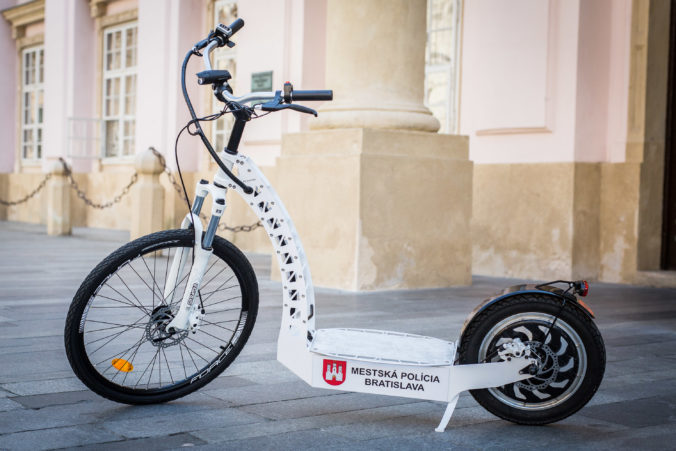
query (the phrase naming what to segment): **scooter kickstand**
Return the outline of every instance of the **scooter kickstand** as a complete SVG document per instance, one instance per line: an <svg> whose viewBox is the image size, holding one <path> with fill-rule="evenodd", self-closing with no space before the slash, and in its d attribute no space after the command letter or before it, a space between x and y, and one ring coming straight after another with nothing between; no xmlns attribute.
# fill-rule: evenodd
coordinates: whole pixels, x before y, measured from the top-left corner
<svg viewBox="0 0 676 451"><path fill-rule="evenodd" d="M456 394L450 401L447 406L439 425L435 430L437 432L444 432L449 422L456 405L459 398L459 394Z"/></svg>

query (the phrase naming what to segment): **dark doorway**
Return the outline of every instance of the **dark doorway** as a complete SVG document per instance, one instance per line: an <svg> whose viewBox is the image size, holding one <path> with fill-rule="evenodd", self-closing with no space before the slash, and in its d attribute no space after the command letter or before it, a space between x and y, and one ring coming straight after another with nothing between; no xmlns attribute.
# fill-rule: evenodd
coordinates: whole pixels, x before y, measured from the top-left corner
<svg viewBox="0 0 676 451"><path fill-rule="evenodd" d="M669 58L669 69L667 95L667 111L665 145L665 177L663 219L662 248L661 268L667 270L676 270L676 1L672 0L670 11Z"/></svg>

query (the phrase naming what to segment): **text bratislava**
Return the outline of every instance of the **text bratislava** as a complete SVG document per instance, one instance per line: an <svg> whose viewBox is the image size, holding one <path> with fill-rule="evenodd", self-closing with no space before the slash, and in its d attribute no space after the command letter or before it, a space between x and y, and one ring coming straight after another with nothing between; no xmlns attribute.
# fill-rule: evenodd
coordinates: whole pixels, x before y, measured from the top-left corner
<svg viewBox="0 0 676 451"><path fill-rule="evenodd" d="M408 372L393 370L387 370L358 367L351 367L351 374L356 375L365 376L363 385L414 391L425 391L425 383L432 383L439 384L441 379L436 375L430 374L423 372Z"/></svg>

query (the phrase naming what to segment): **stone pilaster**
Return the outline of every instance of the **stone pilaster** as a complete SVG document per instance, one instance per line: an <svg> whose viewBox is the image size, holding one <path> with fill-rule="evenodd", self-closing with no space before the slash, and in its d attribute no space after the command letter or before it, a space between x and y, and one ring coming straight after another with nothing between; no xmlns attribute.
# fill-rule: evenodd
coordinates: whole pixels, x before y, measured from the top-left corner
<svg viewBox="0 0 676 451"><path fill-rule="evenodd" d="M426 0L329 0L327 18L327 89L333 89L335 102L324 103L318 120L310 120L312 132L285 135L277 167L278 188L303 240L315 285L350 290L371 290L439 287L471 283L471 250L470 227L472 187L472 164L468 159L468 141L466 137L436 134L440 124L423 105Z"/></svg>

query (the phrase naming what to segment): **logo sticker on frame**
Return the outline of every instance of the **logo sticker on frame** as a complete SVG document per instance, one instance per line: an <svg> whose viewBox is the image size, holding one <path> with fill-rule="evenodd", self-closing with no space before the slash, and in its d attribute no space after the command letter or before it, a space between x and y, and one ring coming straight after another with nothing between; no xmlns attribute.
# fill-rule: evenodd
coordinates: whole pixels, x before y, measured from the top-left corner
<svg viewBox="0 0 676 451"><path fill-rule="evenodd" d="M326 383L334 386L341 385L345 381L347 374L347 366L345 361L341 361L325 359L323 361L322 375Z"/></svg>

